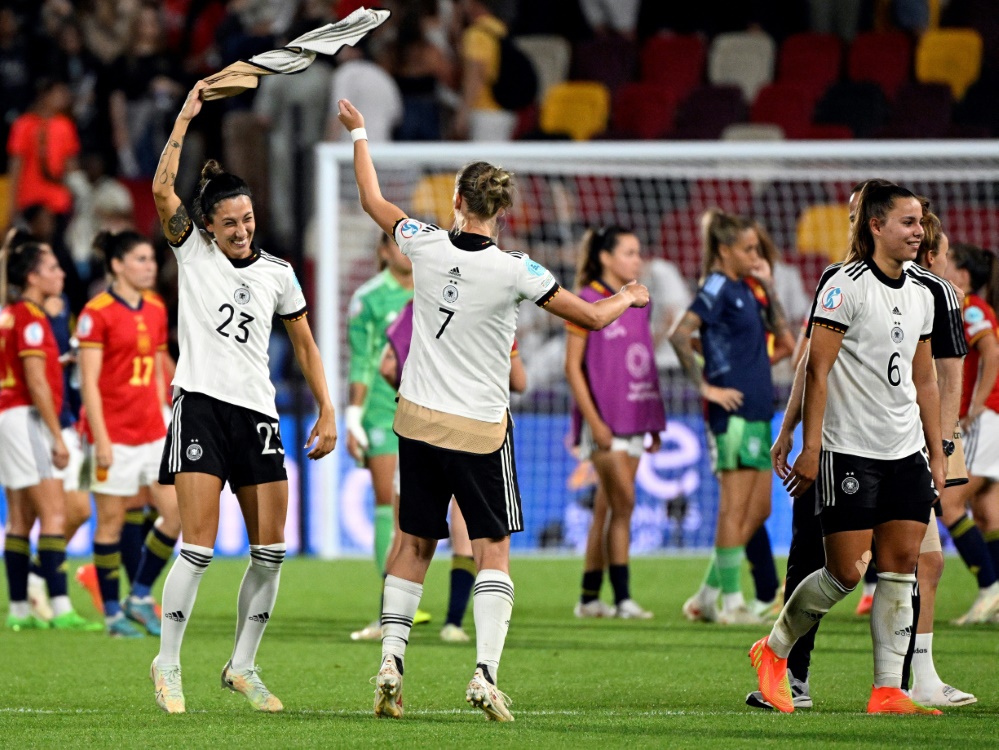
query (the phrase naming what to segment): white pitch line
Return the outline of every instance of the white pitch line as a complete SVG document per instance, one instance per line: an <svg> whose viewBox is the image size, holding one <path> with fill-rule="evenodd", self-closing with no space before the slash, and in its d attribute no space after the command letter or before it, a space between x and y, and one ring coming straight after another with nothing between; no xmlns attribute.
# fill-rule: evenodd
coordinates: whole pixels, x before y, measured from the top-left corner
<svg viewBox="0 0 999 750"><path fill-rule="evenodd" d="M569 717L604 716L643 717L681 717L745 716L747 712L733 711L697 711L677 710L627 711L603 709L585 711L565 710L516 710L515 717L546 717L550 716ZM42 709L26 707L0 707L0 714L70 715L132 713L131 711L111 711L95 709ZM282 712L287 715L322 715L348 717L362 717L373 716L371 711L336 709L293 709ZM478 715L482 713L476 710L455 708L456 709L408 709L405 716L443 716ZM194 709L186 713L210 713L205 709Z"/></svg>

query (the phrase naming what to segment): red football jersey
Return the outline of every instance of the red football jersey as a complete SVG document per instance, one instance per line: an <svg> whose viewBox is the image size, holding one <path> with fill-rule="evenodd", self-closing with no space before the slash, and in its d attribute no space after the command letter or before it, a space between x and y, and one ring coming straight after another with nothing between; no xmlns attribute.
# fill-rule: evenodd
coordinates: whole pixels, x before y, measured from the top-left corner
<svg viewBox="0 0 999 750"><path fill-rule="evenodd" d="M106 427L112 444L141 445L163 438L166 433L155 381L155 361L157 352L167 349L167 315L161 299L153 293L144 293L138 309L133 309L112 292L105 292L92 299L84 308L77 323L76 335L82 348L102 348L103 356L99 385ZM89 424L83 433L90 437ZM81 422L87 420L84 412Z"/></svg>
<svg viewBox="0 0 999 750"><path fill-rule="evenodd" d="M965 297L963 305L963 318L965 335L968 346L968 352L964 362L964 375L960 415L962 419L968 412L979 375L980 355L975 344L985 336L997 337L997 322L996 313L990 305L977 295L972 294ZM986 408L999 413L999 377L985 402Z"/></svg>
<svg viewBox="0 0 999 750"><path fill-rule="evenodd" d="M0 411L17 406L32 406L33 402L25 380L23 358L33 356L44 357L46 374L52 394L56 415L61 411L63 398L63 373L59 358L58 346L50 324L43 310L32 302L21 300L0 310L0 381Z"/></svg>

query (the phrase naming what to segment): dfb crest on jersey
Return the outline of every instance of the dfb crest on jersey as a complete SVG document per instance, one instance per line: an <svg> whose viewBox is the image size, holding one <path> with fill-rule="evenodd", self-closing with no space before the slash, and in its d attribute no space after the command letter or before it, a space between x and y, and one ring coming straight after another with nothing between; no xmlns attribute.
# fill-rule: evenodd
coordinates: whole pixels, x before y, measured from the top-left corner
<svg viewBox="0 0 999 750"><path fill-rule="evenodd" d="M897 344L902 342L904 338L904 333L901 327L896 326L891 329L891 337L893 342Z"/></svg>
<svg viewBox="0 0 999 750"><path fill-rule="evenodd" d="M240 286L234 293L234 300L237 304L244 305L248 304L251 300L251 294L247 286Z"/></svg>
<svg viewBox="0 0 999 750"><path fill-rule="evenodd" d="M453 303L457 300L459 295L457 287L451 284L449 284L443 289L442 296L445 302Z"/></svg>
<svg viewBox="0 0 999 750"><path fill-rule="evenodd" d="M190 443L186 450L186 457L191 461L198 461L203 455L203 449L198 443Z"/></svg>
<svg viewBox="0 0 999 750"><path fill-rule="evenodd" d="M842 304L843 298L843 294L841 288L837 287L833 287L824 292L822 298L822 308L827 311L832 311L837 309Z"/></svg>
<svg viewBox="0 0 999 750"><path fill-rule="evenodd" d="M846 476L841 484L842 490L847 494L853 495L859 490L860 486L859 480L852 476Z"/></svg>

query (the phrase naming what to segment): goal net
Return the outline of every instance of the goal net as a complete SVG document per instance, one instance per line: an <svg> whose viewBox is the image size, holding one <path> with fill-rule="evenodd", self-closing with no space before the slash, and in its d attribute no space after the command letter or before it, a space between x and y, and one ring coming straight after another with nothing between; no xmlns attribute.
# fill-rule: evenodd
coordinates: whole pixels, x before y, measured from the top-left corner
<svg viewBox="0 0 999 750"><path fill-rule="evenodd" d="M848 228L847 200L853 184L873 176L894 180L929 198L951 240L996 247L999 236L999 145L994 142L904 142L680 143L628 143L388 144L371 146L384 196L414 218L449 228L455 171L468 161L485 160L514 170L518 191L515 205L501 222L499 245L505 250L522 250L549 269L563 285L572 288L579 240L587 227L616 223L637 233L647 260L645 281L653 292L657 359L668 418L661 452L643 457L638 477L632 543L634 553L707 548L713 541L718 489L711 472L701 403L679 369L666 338L670 323L688 306L700 272L700 215L711 206L757 219L769 230L783 257L775 272L776 289L794 325L806 315L820 270L844 253ZM528 376L528 391L512 398L517 462L526 528L511 541L514 550L582 550L590 517L594 477L590 466L580 463L566 444L571 396L563 375L565 332L562 321L526 303L521 307L518 341ZM346 307L355 289L376 272L375 246L378 230L360 208L353 176L351 147L328 144L318 148L317 210L313 244L319 341L336 404L344 404L347 370ZM354 466L341 445L333 461L318 464L312 487L313 549L324 554L361 553L370 547L372 514L368 474ZM776 482L769 528L776 549L787 549L790 533L790 500ZM786 364L776 370L778 426L791 372Z"/></svg>

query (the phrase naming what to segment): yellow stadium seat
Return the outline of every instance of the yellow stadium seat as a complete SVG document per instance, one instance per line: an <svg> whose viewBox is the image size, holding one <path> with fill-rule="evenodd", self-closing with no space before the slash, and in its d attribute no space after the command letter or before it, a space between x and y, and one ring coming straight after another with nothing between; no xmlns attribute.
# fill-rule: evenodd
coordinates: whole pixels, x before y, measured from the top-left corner
<svg viewBox="0 0 999 750"><path fill-rule="evenodd" d="M919 42L916 52L915 70L917 80L926 83L945 83L951 87L955 101L960 101L964 96L969 86L979 78L981 69L983 50L983 41L981 35L973 29L944 28L925 32Z"/></svg>
<svg viewBox="0 0 999 750"><path fill-rule="evenodd" d="M418 182L411 195L412 214L414 218L427 221L432 221L443 228L450 228L453 224L454 219L453 210L453 201L455 186L455 178L454 173L439 173L425 176Z"/></svg>
<svg viewBox="0 0 999 750"><path fill-rule="evenodd" d="M797 251L802 254L824 254L833 262L842 260L845 256L848 247L850 226L848 203L840 204L819 204L806 208L799 219L797 226Z"/></svg>
<svg viewBox="0 0 999 750"><path fill-rule="evenodd" d="M576 81L563 83L552 86L546 94L541 108L540 119L541 130L547 133L567 133L575 140L587 140L607 129L610 101L610 93L607 87L600 83L587 81Z"/></svg>

